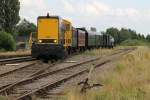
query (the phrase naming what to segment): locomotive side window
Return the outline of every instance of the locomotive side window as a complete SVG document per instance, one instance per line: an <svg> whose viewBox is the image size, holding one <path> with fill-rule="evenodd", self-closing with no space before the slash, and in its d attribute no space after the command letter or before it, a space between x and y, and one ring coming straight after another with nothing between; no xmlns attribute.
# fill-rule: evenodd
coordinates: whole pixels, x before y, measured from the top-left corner
<svg viewBox="0 0 150 100"><path fill-rule="evenodd" d="M68 31L70 31L70 25L68 24L65 25L65 30Z"/></svg>

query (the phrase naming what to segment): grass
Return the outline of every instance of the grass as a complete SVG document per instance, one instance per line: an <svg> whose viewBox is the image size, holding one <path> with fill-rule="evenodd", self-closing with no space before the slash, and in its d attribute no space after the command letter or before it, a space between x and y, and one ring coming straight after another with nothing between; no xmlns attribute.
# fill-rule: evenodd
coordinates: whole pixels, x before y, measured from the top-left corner
<svg viewBox="0 0 150 100"><path fill-rule="evenodd" d="M20 51L6 52L0 52L0 59L8 58L17 57L26 56L31 55L31 51L29 50L23 51L25 50L20 50Z"/></svg>
<svg viewBox="0 0 150 100"><path fill-rule="evenodd" d="M114 51L118 49L125 48L122 46L123 47L119 46L113 49L97 49L87 50L81 54L83 54L83 55L96 56L101 56L112 53Z"/></svg>
<svg viewBox="0 0 150 100"><path fill-rule="evenodd" d="M148 41L144 40L130 39L124 41L119 45L126 46L148 46L150 43Z"/></svg>
<svg viewBox="0 0 150 100"><path fill-rule="evenodd" d="M4 97L0 96L0 100L9 100L5 97Z"/></svg>
<svg viewBox="0 0 150 100"><path fill-rule="evenodd" d="M111 51L112 53L112 50L106 49L96 49L92 50L86 50L86 51L82 53L82 55L95 56L102 56L110 53Z"/></svg>
<svg viewBox="0 0 150 100"><path fill-rule="evenodd" d="M122 57L117 62L112 70L106 71L102 74L104 75L97 75L98 79L104 86L99 90L91 90L84 94L80 94L78 89L71 89L67 96L66 95L66 100L150 100L150 48L148 47L138 47L138 49L137 50Z"/></svg>

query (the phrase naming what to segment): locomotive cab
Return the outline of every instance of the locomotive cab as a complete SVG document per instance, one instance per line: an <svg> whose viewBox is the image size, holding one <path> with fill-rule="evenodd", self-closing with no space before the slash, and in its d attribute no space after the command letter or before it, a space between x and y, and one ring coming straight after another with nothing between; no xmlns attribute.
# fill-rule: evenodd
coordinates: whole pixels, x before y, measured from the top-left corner
<svg viewBox="0 0 150 100"><path fill-rule="evenodd" d="M59 29L58 31L59 25L59 18L57 17L52 17L54 18L50 17L45 18L43 17L44 18L40 17L38 19L38 27L37 32L38 30L37 38L37 42L40 43L45 43L58 44L58 35Z"/></svg>
<svg viewBox="0 0 150 100"><path fill-rule="evenodd" d="M51 58L56 57L60 58L64 57L65 53L66 54L64 45L66 46L69 44L66 44L65 39L66 38L65 35L67 31L65 25L64 27L63 21L60 17L56 16L51 16L47 15L49 16L42 16L38 17L37 24L37 30L36 34L35 41L32 45L32 52L31 50L32 57L37 58Z"/></svg>

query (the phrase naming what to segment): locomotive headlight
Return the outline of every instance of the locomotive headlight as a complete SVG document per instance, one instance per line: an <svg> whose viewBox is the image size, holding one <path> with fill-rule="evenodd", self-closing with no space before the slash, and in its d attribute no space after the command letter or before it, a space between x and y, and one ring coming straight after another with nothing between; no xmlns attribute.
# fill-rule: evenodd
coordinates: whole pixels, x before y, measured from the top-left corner
<svg viewBox="0 0 150 100"><path fill-rule="evenodd" d="M56 41L58 40L54 40L54 43L58 42Z"/></svg>
<svg viewBox="0 0 150 100"><path fill-rule="evenodd" d="M42 40L39 40L39 43L42 43Z"/></svg>

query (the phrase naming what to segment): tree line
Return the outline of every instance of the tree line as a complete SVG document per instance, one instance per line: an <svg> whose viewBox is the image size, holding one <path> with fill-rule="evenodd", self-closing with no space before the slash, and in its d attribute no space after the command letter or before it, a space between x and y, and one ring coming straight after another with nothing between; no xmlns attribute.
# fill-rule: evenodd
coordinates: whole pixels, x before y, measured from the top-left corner
<svg viewBox="0 0 150 100"><path fill-rule="evenodd" d="M138 40L148 42L150 42L150 35L147 35L146 37L143 35L139 33L138 33L134 30L125 28L121 28L120 30L116 28L112 27L105 30L107 31L102 33L105 34L109 34L114 37L115 41L116 44L120 44L125 41L130 40Z"/></svg>
<svg viewBox="0 0 150 100"><path fill-rule="evenodd" d="M16 45L16 41L15 40L16 36L23 36L28 35L32 32L35 32L36 30L36 25L30 22L25 19L24 19L20 21L19 10L20 12L20 4L19 0L0 0L0 50L7 50L5 51L11 50L15 50Z"/></svg>

